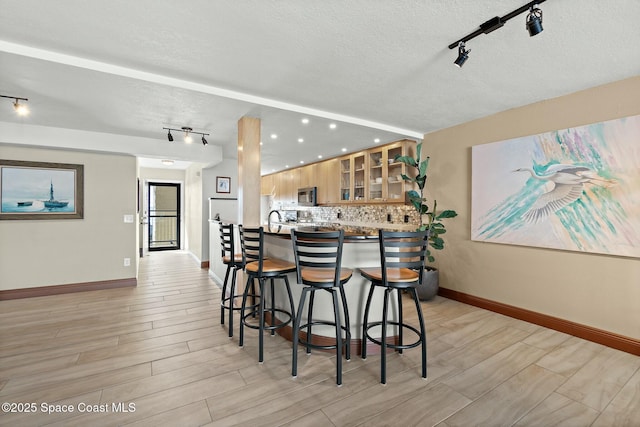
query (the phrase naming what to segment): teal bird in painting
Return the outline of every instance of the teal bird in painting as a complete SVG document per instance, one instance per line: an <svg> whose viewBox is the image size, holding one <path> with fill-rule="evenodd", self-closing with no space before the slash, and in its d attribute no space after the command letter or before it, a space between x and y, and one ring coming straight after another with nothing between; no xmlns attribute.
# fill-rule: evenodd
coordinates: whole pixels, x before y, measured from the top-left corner
<svg viewBox="0 0 640 427"><path fill-rule="evenodd" d="M567 164L555 164L548 167L543 174L539 175L530 168L519 168L513 171L516 172L525 171L530 173L533 178L550 183L548 190L539 196L530 207L522 216L523 220L528 223L538 223L543 221L555 212L576 201L582 196L585 183L599 184L604 183L608 185L614 181L600 178L593 170L587 167Z"/></svg>

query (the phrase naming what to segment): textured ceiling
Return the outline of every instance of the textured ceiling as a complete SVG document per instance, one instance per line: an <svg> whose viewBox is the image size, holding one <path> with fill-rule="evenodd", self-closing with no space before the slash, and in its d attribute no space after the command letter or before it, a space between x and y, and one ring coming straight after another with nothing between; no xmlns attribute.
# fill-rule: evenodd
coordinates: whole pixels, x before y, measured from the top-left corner
<svg viewBox="0 0 640 427"><path fill-rule="evenodd" d="M262 118L262 173L339 154L342 148L352 151L373 145L374 137L386 142L405 137L417 139L420 135L497 112L640 74L639 25L640 1L548 0L539 6L544 12L544 32L529 38L524 25L525 14L514 18L499 30L467 42L471 57L461 70L452 65L457 53L446 47L494 16L502 16L526 3L520 0L378 1L245 0L231 1L187 0L182 2L154 0L88 2L81 0L0 0L0 94L28 97L33 114L22 120L0 104L0 122L14 126L49 126L135 137L139 144L129 144L128 152L147 158L173 157L180 161L219 162L219 152L209 147L220 146L225 157L235 157L238 119L244 115ZM187 126L210 134L206 149L179 150L167 142L163 128ZM300 123L302 116L312 119L307 126ZM330 121L337 124L335 131L328 128Z"/></svg>

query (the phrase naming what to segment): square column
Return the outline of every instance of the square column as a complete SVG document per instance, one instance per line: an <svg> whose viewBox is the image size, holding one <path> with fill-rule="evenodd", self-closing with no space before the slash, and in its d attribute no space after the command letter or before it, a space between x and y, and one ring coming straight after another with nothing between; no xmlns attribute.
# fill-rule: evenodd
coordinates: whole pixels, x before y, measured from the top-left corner
<svg viewBox="0 0 640 427"><path fill-rule="evenodd" d="M242 117L238 122L238 220L240 224L251 226L258 226L260 221L261 169L261 155L260 151L261 129L261 120L257 118L247 117Z"/></svg>

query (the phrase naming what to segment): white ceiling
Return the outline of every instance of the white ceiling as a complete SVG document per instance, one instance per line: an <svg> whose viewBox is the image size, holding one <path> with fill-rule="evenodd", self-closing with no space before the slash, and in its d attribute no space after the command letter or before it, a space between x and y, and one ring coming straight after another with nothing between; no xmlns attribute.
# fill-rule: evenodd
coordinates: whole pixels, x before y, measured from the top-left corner
<svg viewBox="0 0 640 427"><path fill-rule="evenodd" d="M333 156L373 145L375 137L387 142L406 137L418 139L421 135L497 112L640 74L640 24L640 0L548 0L539 6L544 11L543 33L530 38L524 26L525 14L513 18L500 30L469 40L470 58L461 70L452 65L457 52L446 47L494 16L503 16L528 2L521 0L376 1L366 0L238 0L234 1L186 0L87 1L83 0L0 0L0 94L27 97L32 113L27 119L16 117L9 102L0 103L0 121L7 126L44 126L127 136L134 142L114 146L113 151L128 152L153 162L163 158L212 164L220 161L220 146L225 158L236 157L237 121L244 115L262 118L262 173ZM179 135L171 145L162 127L186 127L208 134L209 146L182 150ZM109 150L102 138L100 147L87 143L87 149ZM327 128L330 122L338 124L334 131ZM311 119L307 126L299 121L304 117Z"/></svg>

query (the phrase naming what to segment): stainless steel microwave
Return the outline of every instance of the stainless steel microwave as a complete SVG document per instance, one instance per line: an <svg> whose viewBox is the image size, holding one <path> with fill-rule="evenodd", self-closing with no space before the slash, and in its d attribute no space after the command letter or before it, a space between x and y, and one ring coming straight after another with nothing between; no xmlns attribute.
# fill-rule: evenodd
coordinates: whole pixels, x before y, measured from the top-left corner
<svg viewBox="0 0 640 427"><path fill-rule="evenodd" d="M299 188L297 194L298 194L297 199L299 206L317 206L317 187L309 187L305 188Z"/></svg>

